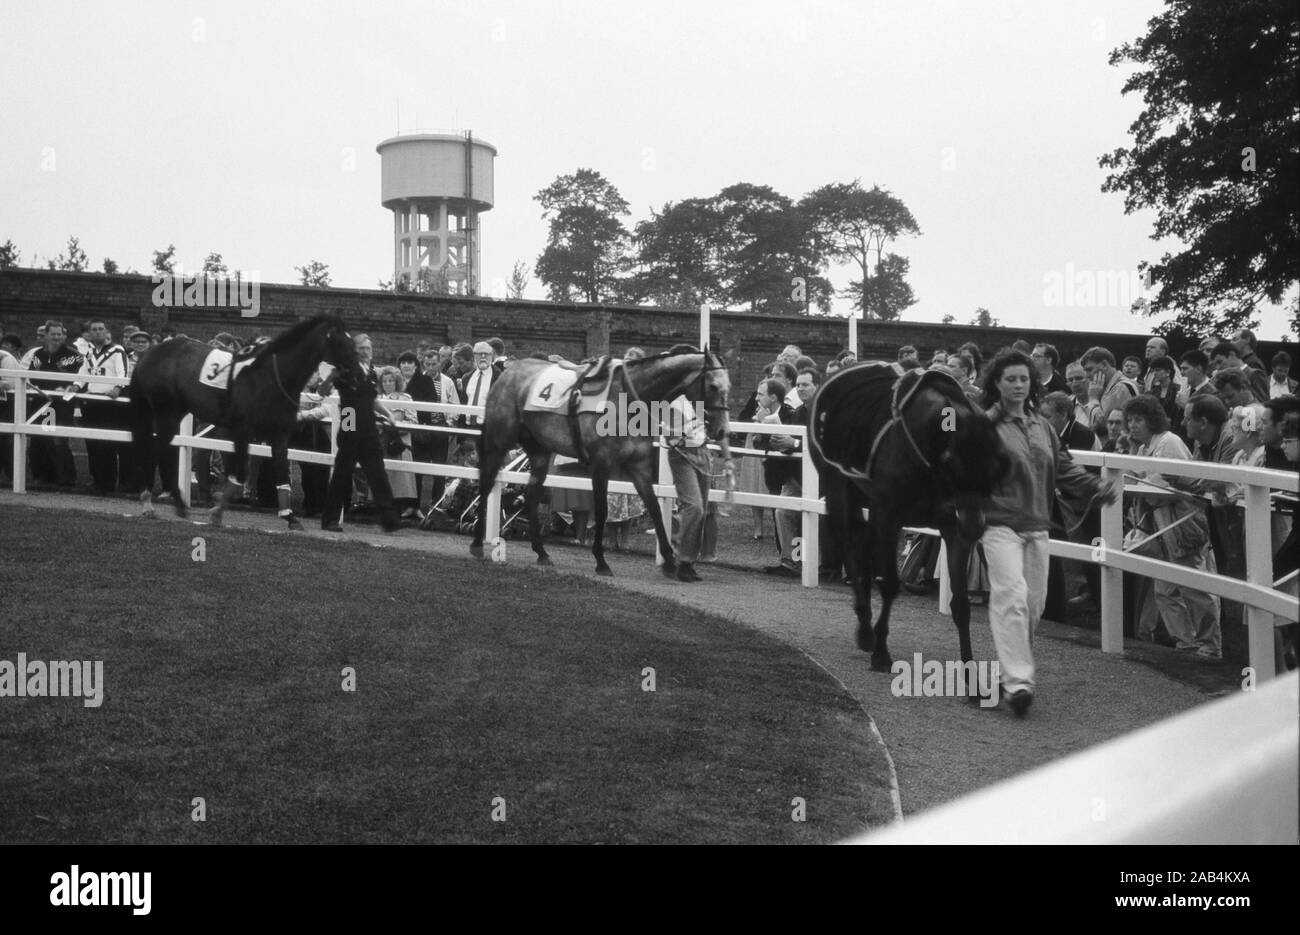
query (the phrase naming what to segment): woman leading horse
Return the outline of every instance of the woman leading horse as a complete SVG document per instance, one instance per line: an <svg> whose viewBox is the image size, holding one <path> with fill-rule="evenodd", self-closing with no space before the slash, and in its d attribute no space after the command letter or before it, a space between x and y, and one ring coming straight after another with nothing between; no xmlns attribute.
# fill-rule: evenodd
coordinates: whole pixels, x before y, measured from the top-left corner
<svg viewBox="0 0 1300 935"><path fill-rule="evenodd" d="M831 532L843 556L854 594L858 647L872 654L872 669L890 672L892 661L887 645L890 608L900 588L896 555L900 530L905 525L936 527L945 542L952 590L951 612L958 631L962 662L972 660L966 575L968 555L985 530L983 503L1008 468L1008 461L991 421L971 403L953 377L941 371L912 371L900 377L889 365L861 365L839 371L825 382L811 404L810 449L819 471ZM882 609L873 629L870 596L873 580L879 580Z"/></svg>

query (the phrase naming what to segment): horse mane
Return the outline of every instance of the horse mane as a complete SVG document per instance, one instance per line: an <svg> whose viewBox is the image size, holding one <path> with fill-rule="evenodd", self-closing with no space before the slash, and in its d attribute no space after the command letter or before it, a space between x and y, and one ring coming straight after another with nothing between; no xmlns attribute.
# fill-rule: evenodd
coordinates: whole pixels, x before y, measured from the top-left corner
<svg viewBox="0 0 1300 935"><path fill-rule="evenodd" d="M698 348L688 344L676 344L666 351L656 354L624 362L625 366L630 365L643 364L685 354L699 354L704 353Z"/></svg>
<svg viewBox="0 0 1300 935"><path fill-rule="evenodd" d="M258 356L270 353L277 353L300 343L305 335L322 323L328 323L343 328L344 324L342 318L336 314L326 313L299 321L264 345L260 350Z"/></svg>

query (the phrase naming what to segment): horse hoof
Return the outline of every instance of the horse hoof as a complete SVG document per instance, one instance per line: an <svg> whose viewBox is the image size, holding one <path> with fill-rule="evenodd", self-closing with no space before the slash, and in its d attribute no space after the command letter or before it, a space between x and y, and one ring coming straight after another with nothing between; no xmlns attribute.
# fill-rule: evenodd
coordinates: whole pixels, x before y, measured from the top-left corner
<svg viewBox="0 0 1300 935"><path fill-rule="evenodd" d="M677 572L677 566L675 560L669 560L662 563L660 570L664 576L675 579Z"/></svg>
<svg viewBox="0 0 1300 935"><path fill-rule="evenodd" d="M869 628L859 628L856 640L858 646L861 651L870 653L875 651L875 640L873 631Z"/></svg>
<svg viewBox="0 0 1300 935"><path fill-rule="evenodd" d="M542 566L551 566L554 564L547 554L538 555L537 561L537 565Z"/></svg>
<svg viewBox="0 0 1300 935"><path fill-rule="evenodd" d="M221 527L223 524L223 512L214 508L209 515L209 524L215 527Z"/></svg>
<svg viewBox="0 0 1300 935"><path fill-rule="evenodd" d="M607 565L602 565L596 567L596 575L607 577L612 577L613 575L612 569Z"/></svg>
<svg viewBox="0 0 1300 935"><path fill-rule="evenodd" d="M175 504L175 513L177 517L184 519L188 517L188 511L184 503L179 500L177 500Z"/></svg>
<svg viewBox="0 0 1300 935"><path fill-rule="evenodd" d="M303 531L303 526L295 517L290 517L288 520L288 528L293 531Z"/></svg>
<svg viewBox="0 0 1300 935"><path fill-rule="evenodd" d="M873 653L872 658L871 667L873 671L888 673L892 671L892 657L887 653L881 654Z"/></svg>
<svg viewBox="0 0 1300 935"><path fill-rule="evenodd" d="M482 559L484 556L484 551L481 545L470 545L470 553L472 557Z"/></svg>

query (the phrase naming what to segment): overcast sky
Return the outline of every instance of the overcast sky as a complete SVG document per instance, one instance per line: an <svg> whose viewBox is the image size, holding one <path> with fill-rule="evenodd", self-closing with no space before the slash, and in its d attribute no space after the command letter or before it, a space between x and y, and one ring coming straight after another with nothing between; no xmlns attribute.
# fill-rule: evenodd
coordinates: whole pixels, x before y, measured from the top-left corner
<svg viewBox="0 0 1300 935"><path fill-rule="evenodd" d="M153 251L175 242L180 263L194 270L210 250L268 282L295 282L294 267L317 259L329 265L335 285L368 288L392 275L392 217L380 204L378 141L417 128L468 130L497 146L495 207L482 222L483 292L500 297L514 261L536 262L547 230L533 196L558 176L586 166L602 173L633 206L629 226L669 201L710 195L737 181L766 184L793 198L834 180L879 184L909 205L923 233L893 246L909 259L917 302L906 319L967 322L980 305L1008 325L1144 332L1151 322L1128 311L1129 293L1114 286L1142 260L1159 257L1149 215L1124 216L1121 195L1102 195L1098 156L1124 144L1141 101L1119 96L1126 72L1106 64L1110 49L1140 34L1161 5L1153 0L797 3L781 2L367 2L327 3L5 3L0 9L0 237L16 242L25 266L54 255L76 234L97 269L105 256L147 273ZM1286 330L1281 312L1270 311L1260 335L1275 340ZM546 297L535 280L527 297Z"/></svg>

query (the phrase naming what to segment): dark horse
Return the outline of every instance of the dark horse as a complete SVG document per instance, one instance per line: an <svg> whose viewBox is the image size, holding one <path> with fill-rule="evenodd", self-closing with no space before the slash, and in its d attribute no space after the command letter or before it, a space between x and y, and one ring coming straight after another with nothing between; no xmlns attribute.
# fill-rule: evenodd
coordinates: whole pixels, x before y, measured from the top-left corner
<svg viewBox="0 0 1300 935"><path fill-rule="evenodd" d="M184 413L225 428L235 444L234 461L227 478L230 488L241 487L246 473L249 443L256 439L270 444L280 514L292 529L302 529L289 506L288 438L296 423L301 391L322 360L339 369L335 380L353 380L359 367L353 342L341 318L335 315L323 315L299 322L252 353L251 361L240 369L232 387L226 390L200 381L218 375L217 362L230 360L230 354L206 364L215 348L194 340L173 339L149 350L134 371L130 385L132 444L139 468L144 513L152 513L151 493L155 464L166 464L166 454ZM178 515L185 516L187 511L173 471L169 489ZM212 524L220 525L227 492L222 491L211 513ZM235 357L236 368L245 358Z"/></svg>
<svg viewBox="0 0 1300 935"><path fill-rule="evenodd" d="M656 424L632 435L598 432L599 413L527 412L524 405L536 376L552 364L547 360L525 359L512 363L492 385L486 401L486 417L479 443L480 492L485 495L492 487L510 448L522 446L530 459L531 475L524 494L531 541L539 565L552 564L541 539L537 506L555 452L589 462L594 502L595 532L592 550L598 575L613 574L604 558L603 535L607 512L607 494L610 475L618 469L633 483L654 523L665 574L675 573L675 558L653 489L658 461L654 440L660 429ZM707 436L720 440L724 458L730 459L727 441L729 376L713 352L680 344L664 353L623 363L614 373L609 391L610 401L623 397L648 407L655 403L665 404L681 396L704 408ZM479 510L470 553L482 558L487 510Z"/></svg>
<svg viewBox="0 0 1300 935"><path fill-rule="evenodd" d="M946 546L952 593L951 614L958 630L962 662L973 659L969 633L969 601L965 585L968 556L985 529L983 501L1010 467L993 425L983 412L972 406L955 380L943 371L911 371L900 378L889 365L859 365L840 371L823 384L813 401L810 416L810 450L819 471L831 531L853 587L859 648L872 654L872 669L889 672L892 664L887 645L889 612L899 589L897 553L899 533L905 524L938 529ZM870 598L873 579L880 581L881 612L873 630Z"/></svg>

